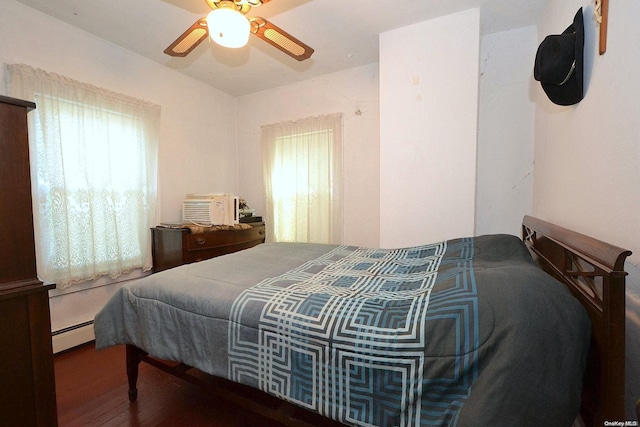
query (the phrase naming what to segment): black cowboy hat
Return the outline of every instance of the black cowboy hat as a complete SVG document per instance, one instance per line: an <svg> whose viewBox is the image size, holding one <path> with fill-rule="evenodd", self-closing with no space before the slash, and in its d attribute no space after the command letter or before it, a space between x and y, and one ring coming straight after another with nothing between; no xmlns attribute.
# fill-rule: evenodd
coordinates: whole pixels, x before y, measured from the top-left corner
<svg viewBox="0 0 640 427"><path fill-rule="evenodd" d="M535 60L534 73L534 78L539 81L546 94L553 103L560 105L573 105L583 100L583 67L584 45L584 32L583 11L581 7L576 14L573 23L561 35L551 35L546 37L538 48Z"/></svg>

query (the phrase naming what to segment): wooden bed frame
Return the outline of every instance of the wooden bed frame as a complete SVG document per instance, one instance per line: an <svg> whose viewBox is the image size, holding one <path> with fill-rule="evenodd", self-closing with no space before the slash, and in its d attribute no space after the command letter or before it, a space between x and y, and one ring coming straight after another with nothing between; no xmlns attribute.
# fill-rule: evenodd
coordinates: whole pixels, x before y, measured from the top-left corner
<svg viewBox="0 0 640 427"><path fill-rule="evenodd" d="M523 223L523 239L534 257L544 270L564 283L587 310L592 323L592 338L584 384L581 411L582 419L586 426L603 426L605 421L625 421L625 280L624 261L632 252L529 216L525 216Z"/></svg>
<svg viewBox="0 0 640 427"><path fill-rule="evenodd" d="M605 421L625 421L625 280L624 261L632 252L529 216L525 216L522 225L522 237L534 258L544 270L565 284L586 309L592 322L592 338L584 384L581 411L582 422L588 427L602 427ZM137 398L137 380L139 363L143 361L190 382L201 386L215 397L219 397L288 426L340 426L341 424L282 401L258 390L204 374L183 364L160 360L131 345L127 345L127 372L129 383L129 400L134 403Z"/></svg>

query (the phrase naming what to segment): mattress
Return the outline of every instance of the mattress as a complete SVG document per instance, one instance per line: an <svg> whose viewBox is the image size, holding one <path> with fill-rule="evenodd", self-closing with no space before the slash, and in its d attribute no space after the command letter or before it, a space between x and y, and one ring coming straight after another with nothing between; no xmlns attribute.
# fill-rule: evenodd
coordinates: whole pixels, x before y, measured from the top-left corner
<svg viewBox="0 0 640 427"><path fill-rule="evenodd" d="M96 346L100 348L130 343L159 358L182 362L205 372L251 386L345 424L355 426L570 426L578 413L582 383L590 337L590 324L585 311L564 286L538 268L520 239L510 235L489 235L398 249L379 249L348 246L284 243L263 244L247 250L153 274L122 287L95 317Z"/></svg>

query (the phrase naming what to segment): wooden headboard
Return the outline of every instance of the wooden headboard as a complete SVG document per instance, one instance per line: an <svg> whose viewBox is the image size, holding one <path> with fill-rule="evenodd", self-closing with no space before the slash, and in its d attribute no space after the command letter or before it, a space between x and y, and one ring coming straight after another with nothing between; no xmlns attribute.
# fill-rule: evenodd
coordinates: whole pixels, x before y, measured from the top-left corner
<svg viewBox="0 0 640 427"><path fill-rule="evenodd" d="M625 421L625 280L624 261L632 252L529 216L525 216L523 222L523 239L534 257L544 270L566 284L573 294L586 308L592 323L592 335L582 399L581 415L586 426L603 426L605 420L614 421Z"/></svg>

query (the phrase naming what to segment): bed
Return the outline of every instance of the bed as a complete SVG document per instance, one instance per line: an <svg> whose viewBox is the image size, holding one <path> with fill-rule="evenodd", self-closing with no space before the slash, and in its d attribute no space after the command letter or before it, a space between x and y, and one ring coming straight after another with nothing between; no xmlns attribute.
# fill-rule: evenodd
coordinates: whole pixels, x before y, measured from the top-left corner
<svg viewBox="0 0 640 427"><path fill-rule="evenodd" d="M95 318L96 348L126 344L130 401L137 400L138 363L145 362L199 385L212 394L238 403L287 425L416 426L526 425L570 427L578 415L586 426L602 426L605 420L624 420L624 261L630 252L529 216L524 218L522 239L507 235L488 235L391 250L315 244L263 244L237 253L171 269L138 280L120 289Z"/></svg>

